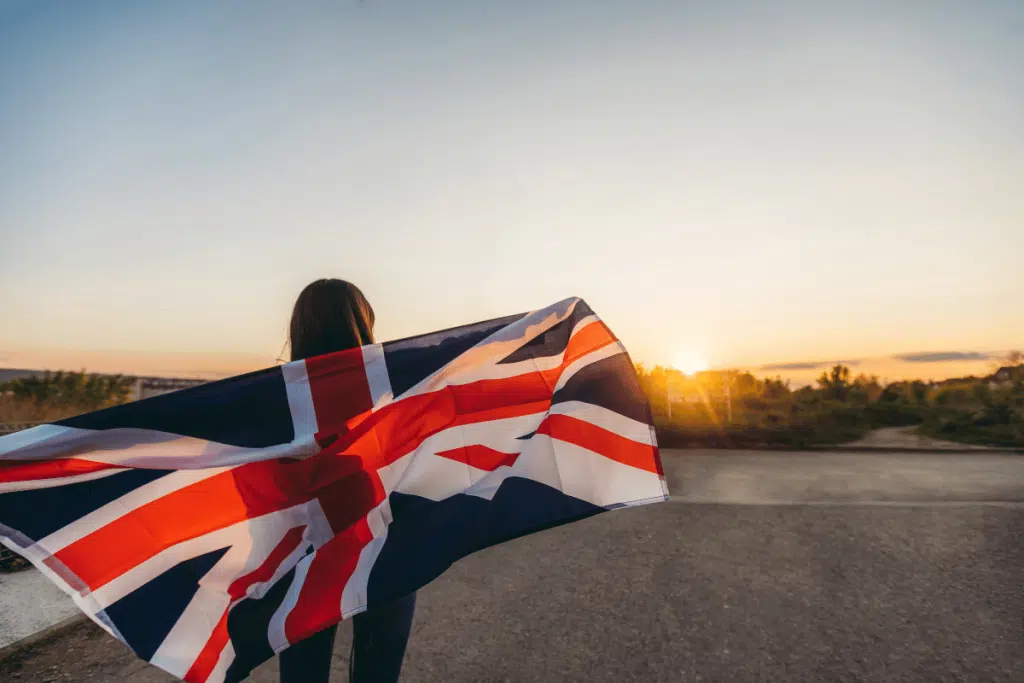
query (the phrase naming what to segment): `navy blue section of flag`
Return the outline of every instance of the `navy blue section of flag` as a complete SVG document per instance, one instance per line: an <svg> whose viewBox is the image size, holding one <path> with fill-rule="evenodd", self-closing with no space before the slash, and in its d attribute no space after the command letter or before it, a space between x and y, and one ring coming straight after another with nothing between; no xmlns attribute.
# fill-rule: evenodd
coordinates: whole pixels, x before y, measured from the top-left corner
<svg viewBox="0 0 1024 683"><path fill-rule="evenodd" d="M393 492L390 503L393 519L388 529L389 539L374 564L369 583L369 598L372 603L385 603L408 594L442 573L455 561L484 548L558 525L592 516L604 511L602 507L565 495L556 489L524 478L509 477L492 500L461 494L438 501ZM523 506L523 500L530 500L533 505Z"/></svg>
<svg viewBox="0 0 1024 683"><path fill-rule="evenodd" d="M179 563L152 580L107 607L105 611L107 616L124 636L128 644L139 657L148 660L153 656L199 588L199 582L226 552L226 548L203 554Z"/></svg>
<svg viewBox="0 0 1024 683"><path fill-rule="evenodd" d="M383 344L383 350L393 394L397 397L495 332L522 318L521 314L502 318Z"/></svg>
<svg viewBox="0 0 1024 683"><path fill-rule="evenodd" d="M57 487L0 493L0 523L11 528L32 539L41 539L92 512L151 482L155 481L168 474L168 470L150 469L129 469L95 480L89 480Z"/></svg>
<svg viewBox="0 0 1024 683"><path fill-rule="evenodd" d="M281 368L275 367L226 380L203 385L129 404L70 418L56 423L63 426L95 430L104 430L134 428L164 432L242 447L257 448L287 443L293 440L294 431Z"/></svg>

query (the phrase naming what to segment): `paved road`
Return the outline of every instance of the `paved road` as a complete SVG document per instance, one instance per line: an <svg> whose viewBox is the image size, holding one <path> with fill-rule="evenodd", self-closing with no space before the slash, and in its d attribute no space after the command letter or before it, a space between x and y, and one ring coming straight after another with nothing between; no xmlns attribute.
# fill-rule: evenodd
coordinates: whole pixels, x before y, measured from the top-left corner
<svg viewBox="0 0 1024 683"><path fill-rule="evenodd" d="M988 502L1024 503L1024 457L1015 454L827 453L692 450L688 451L666 451L664 460L672 499L694 503L767 504L815 503L820 504L925 504L940 505Z"/></svg>
<svg viewBox="0 0 1024 683"><path fill-rule="evenodd" d="M63 592L41 574L32 569L9 573L0 573L0 649L8 645L70 617L80 613L77 607Z"/></svg>
<svg viewBox="0 0 1024 683"><path fill-rule="evenodd" d="M497 547L463 560L422 592L404 681L545 681L1024 681L1024 547L1024 457L990 455L738 454L666 453L666 468L675 502L612 513ZM141 663L88 625L0 663L0 680L91 681L157 683L171 679ZM336 650L337 681L342 681L349 630L342 628ZM273 662L257 671L252 680L263 683L277 680Z"/></svg>

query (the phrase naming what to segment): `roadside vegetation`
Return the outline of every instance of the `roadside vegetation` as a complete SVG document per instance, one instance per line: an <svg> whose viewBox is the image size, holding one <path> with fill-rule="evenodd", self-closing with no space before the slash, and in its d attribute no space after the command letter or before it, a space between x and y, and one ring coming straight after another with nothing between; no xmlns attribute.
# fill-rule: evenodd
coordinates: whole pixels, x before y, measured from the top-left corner
<svg viewBox="0 0 1024 683"><path fill-rule="evenodd" d="M689 376L673 369L637 367L641 383L651 402L661 444L671 447L761 447L800 448L854 441L876 427L916 426L922 434L945 440L992 446L1024 448L1024 354L1014 351L991 376L949 379L941 382L901 381L883 385L876 376L853 375L848 367L838 364L822 374L814 385L794 389L782 378L759 378L746 371L708 371ZM53 421L132 400L132 379L120 376L90 374L84 372L53 372L0 383L0 424Z"/></svg>
<svg viewBox="0 0 1024 683"><path fill-rule="evenodd" d="M746 371L709 371L690 376L658 366L653 368L637 367L641 382L651 402L660 443L669 447L713 447L734 448L755 447L800 448L854 441L877 427L916 426L920 433L944 440L980 445L1019 448L1024 447L1024 353L1011 352L999 369L987 377L964 377L937 382L901 381L883 385L876 376L852 375L848 366L836 365L822 374L814 385L794 389L781 378L759 378Z"/></svg>
<svg viewBox="0 0 1024 683"><path fill-rule="evenodd" d="M132 397L132 380L121 376L91 374L83 372L55 372L19 378L0 384L0 423L27 423L52 421L126 402Z"/></svg>

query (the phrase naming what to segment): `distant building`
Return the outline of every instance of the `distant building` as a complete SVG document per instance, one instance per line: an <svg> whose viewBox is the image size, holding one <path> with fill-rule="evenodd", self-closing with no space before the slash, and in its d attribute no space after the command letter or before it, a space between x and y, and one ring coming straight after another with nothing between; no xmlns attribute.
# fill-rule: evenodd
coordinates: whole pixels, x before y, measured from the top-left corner
<svg viewBox="0 0 1024 683"><path fill-rule="evenodd" d="M207 380L152 377L134 377L132 400L139 400L173 392L206 383Z"/></svg>
<svg viewBox="0 0 1024 683"><path fill-rule="evenodd" d="M20 369L0 368L0 384L22 378L45 374L44 371Z"/></svg>

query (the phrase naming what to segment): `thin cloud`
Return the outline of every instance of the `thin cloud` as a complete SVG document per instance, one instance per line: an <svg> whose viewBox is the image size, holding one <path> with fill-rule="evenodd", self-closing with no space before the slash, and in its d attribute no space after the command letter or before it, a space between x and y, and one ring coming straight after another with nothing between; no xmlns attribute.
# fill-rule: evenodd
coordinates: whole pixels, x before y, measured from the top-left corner
<svg viewBox="0 0 1024 683"><path fill-rule="evenodd" d="M856 366L860 364L861 360L837 360L835 361L813 361L782 363L765 365L761 366L757 369L767 371L788 371L811 370L831 367L838 364L848 366Z"/></svg>
<svg viewBox="0 0 1024 683"><path fill-rule="evenodd" d="M760 370L777 371L784 371L807 370L815 369L825 365L819 362L793 362L791 363L784 363L764 365L759 367Z"/></svg>
<svg viewBox="0 0 1024 683"><path fill-rule="evenodd" d="M893 356L894 359L905 362L914 363L949 362L979 360L990 360L994 357L989 353L974 351L949 351L947 352L928 352L912 353Z"/></svg>

